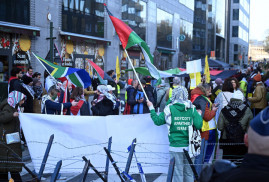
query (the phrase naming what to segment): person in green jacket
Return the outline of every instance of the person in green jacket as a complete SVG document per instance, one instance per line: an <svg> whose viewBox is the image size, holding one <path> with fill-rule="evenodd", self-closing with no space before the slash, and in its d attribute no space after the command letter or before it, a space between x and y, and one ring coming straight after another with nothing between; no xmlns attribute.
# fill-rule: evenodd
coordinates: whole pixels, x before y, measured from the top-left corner
<svg viewBox="0 0 269 182"><path fill-rule="evenodd" d="M168 129L168 135L170 144L169 151L171 158L175 157L175 168L173 177L173 181L193 182L193 173L190 166L188 163L183 151L183 149L188 150L189 143L189 139L188 126L193 124L197 129L202 129L202 123L201 110L196 110L195 106L188 100L188 94L187 90L182 87L174 88L172 92L171 103L165 107L164 112L161 112L158 116L156 113L152 103L149 101L146 102L150 110L151 117L154 122L154 124L158 126L166 124Z"/></svg>

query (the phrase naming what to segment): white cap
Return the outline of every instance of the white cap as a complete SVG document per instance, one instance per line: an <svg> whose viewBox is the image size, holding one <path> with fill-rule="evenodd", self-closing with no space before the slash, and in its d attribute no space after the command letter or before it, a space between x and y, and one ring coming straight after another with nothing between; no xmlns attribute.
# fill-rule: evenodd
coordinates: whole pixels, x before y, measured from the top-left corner
<svg viewBox="0 0 269 182"><path fill-rule="evenodd" d="M110 85L107 85L108 92L109 91L114 91L116 89Z"/></svg>

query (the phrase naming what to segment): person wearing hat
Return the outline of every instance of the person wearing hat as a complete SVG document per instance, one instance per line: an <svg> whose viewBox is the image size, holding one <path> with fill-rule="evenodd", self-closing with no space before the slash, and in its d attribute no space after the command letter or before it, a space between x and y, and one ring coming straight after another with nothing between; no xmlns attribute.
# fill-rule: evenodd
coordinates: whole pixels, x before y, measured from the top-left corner
<svg viewBox="0 0 269 182"><path fill-rule="evenodd" d="M188 91L183 87L178 87L174 88L172 92L171 103L164 108L164 112L162 112L158 115L157 115L153 106L152 102L148 101L147 100L147 104L150 110L150 114L154 124L158 126L163 125L167 125L169 136L169 150L170 158L175 158L175 168L173 176L173 181L178 182L194 182L193 173L185 155L184 154L184 149L188 151L189 141L189 134L188 127L193 124L196 129L201 129L202 125L202 119L201 115L202 111L200 110L196 110L195 106L188 99ZM193 160L195 159L191 158Z"/></svg>
<svg viewBox="0 0 269 182"><path fill-rule="evenodd" d="M269 106L262 111L253 119L251 120L250 125L246 134L245 133L244 142L248 149L248 153L244 157L240 167L232 169L218 175L213 175L210 181L229 182L249 182L258 181L256 182L268 181L269 177L269 118Z"/></svg>
<svg viewBox="0 0 269 182"><path fill-rule="evenodd" d="M254 80L254 85L256 85L256 87L253 93L253 97L249 97L248 100L250 101L252 110L253 111L253 115L255 116L262 110L267 106L267 102L266 98L267 92L265 87L262 81L262 78L260 74L258 74L253 78Z"/></svg>
<svg viewBox="0 0 269 182"><path fill-rule="evenodd" d="M221 111L217 122L218 130L221 131L221 143L243 143L244 139L244 135L246 132L249 125L249 122L253 119L253 115L250 109L244 102L244 96L242 92L238 90L234 92L231 99L227 106L224 107ZM245 153L247 152L247 148L243 145L222 145L223 153L223 159L227 159L231 160L236 161L242 158ZM229 132L230 126L233 126L234 130L230 130ZM236 137L233 136L235 133Z"/></svg>
<svg viewBox="0 0 269 182"><path fill-rule="evenodd" d="M216 87L212 90L211 101L214 101L217 96L221 91L222 90L223 80L221 78L217 78L215 81Z"/></svg>
<svg viewBox="0 0 269 182"><path fill-rule="evenodd" d="M33 89L33 79L31 77L24 75L22 77L23 84L22 82L22 93L26 95L27 96L27 100L25 102L23 106L24 106L24 112L27 113L33 113L33 101L35 97L35 93Z"/></svg>
<svg viewBox="0 0 269 182"><path fill-rule="evenodd" d="M8 134L12 134L16 135L16 133L20 133L20 128L19 113L23 112L22 105L28 97L22 93L17 91L13 91L8 95L8 99L5 99L0 105L0 116L1 120L0 131L1 138L0 153L1 161L7 161L10 163L0 163L0 181L8 181L8 172L10 172L11 176L14 181L22 181L20 174L22 170L22 165L20 164L21 160L18 159L15 155L22 159L22 153L21 142L17 140L12 143L8 143L6 139L8 138Z"/></svg>

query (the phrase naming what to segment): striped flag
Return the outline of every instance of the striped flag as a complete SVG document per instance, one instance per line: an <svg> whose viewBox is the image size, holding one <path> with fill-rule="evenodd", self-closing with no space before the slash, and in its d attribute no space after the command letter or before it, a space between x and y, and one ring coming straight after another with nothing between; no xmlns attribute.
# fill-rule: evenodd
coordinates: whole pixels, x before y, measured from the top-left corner
<svg viewBox="0 0 269 182"><path fill-rule="evenodd" d="M150 52L150 50L148 46L145 41L140 38L130 27L121 20L113 16L106 6L106 4L104 4L105 7L111 20L116 31L122 44L123 49L127 49L135 45L139 45L144 55L146 64L151 75L151 76L160 81L161 79L160 72L153 64L153 58Z"/></svg>
<svg viewBox="0 0 269 182"><path fill-rule="evenodd" d="M72 68L59 66L52 63L40 57L33 53L32 53L38 61L39 61L49 74L55 78L59 78L66 77L71 83L77 87L81 87L86 88L90 86L91 84L91 79L88 73L83 69Z"/></svg>
<svg viewBox="0 0 269 182"><path fill-rule="evenodd" d="M89 60L88 61L96 73L101 84L106 85L107 85L107 80L113 81L113 79L105 72L97 65L93 62L93 61Z"/></svg>

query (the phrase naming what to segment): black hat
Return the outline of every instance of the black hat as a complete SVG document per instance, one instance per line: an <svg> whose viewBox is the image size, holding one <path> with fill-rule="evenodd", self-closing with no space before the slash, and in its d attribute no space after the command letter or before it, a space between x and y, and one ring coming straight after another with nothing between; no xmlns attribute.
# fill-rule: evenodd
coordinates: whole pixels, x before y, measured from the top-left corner
<svg viewBox="0 0 269 182"><path fill-rule="evenodd" d="M22 80L24 84L28 85L29 83L33 82L33 79L32 78L27 76L28 75L23 75Z"/></svg>

